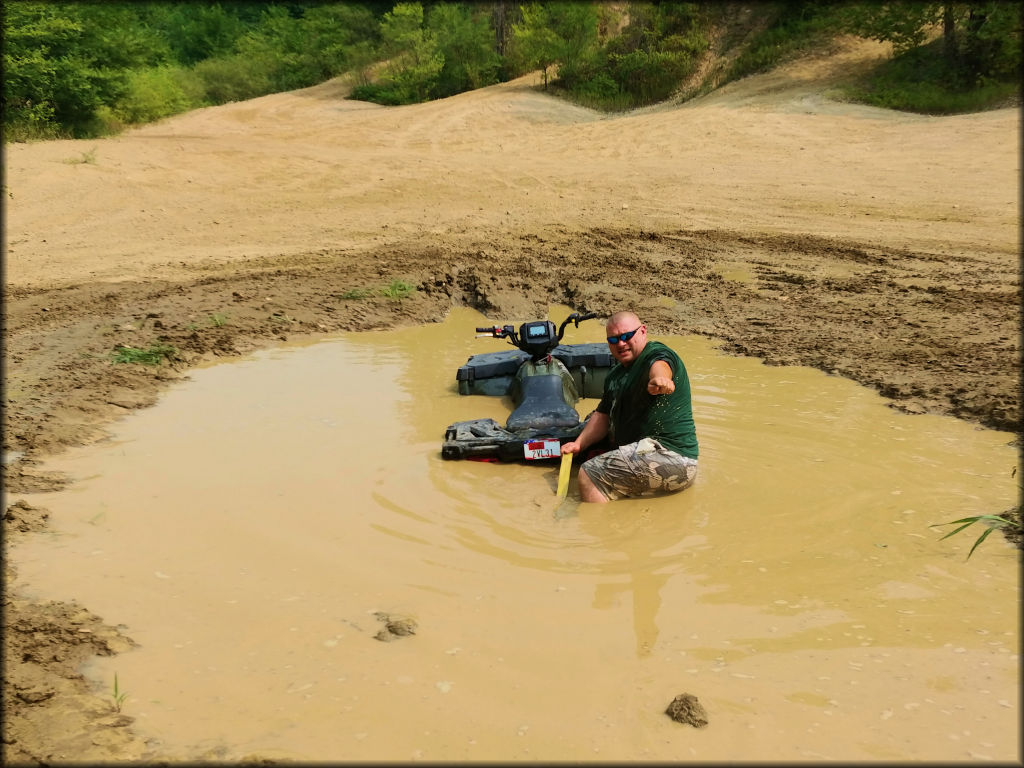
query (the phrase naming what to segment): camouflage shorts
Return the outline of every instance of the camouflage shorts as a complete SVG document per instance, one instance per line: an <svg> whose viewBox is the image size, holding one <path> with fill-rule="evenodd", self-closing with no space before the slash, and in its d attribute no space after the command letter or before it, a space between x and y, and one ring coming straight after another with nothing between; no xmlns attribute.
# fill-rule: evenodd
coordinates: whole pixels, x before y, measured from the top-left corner
<svg viewBox="0 0 1024 768"><path fill-rule="evenodd" d="M611 500L627 497L650 496L680 491L690 486L697 475L697 460L676 453L665 448L657 441L651 438L645 438L635 443L628 444L599 455L585 462L582 467L598 489Z"/></svg>

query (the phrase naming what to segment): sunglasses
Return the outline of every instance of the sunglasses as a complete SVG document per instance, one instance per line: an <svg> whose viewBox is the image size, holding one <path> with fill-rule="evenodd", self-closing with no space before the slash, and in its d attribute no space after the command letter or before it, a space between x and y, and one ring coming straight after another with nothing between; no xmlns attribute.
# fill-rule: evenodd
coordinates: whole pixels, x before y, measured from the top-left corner
<svg viewBox="0 0 1024 768"><path fill-rule="evenodd" d="M616 344L620 341L624 342L629 340L644 326L640 326L632 331L623 333L616 336L611 336L607 337L608 343L613 345Z"/></svg>

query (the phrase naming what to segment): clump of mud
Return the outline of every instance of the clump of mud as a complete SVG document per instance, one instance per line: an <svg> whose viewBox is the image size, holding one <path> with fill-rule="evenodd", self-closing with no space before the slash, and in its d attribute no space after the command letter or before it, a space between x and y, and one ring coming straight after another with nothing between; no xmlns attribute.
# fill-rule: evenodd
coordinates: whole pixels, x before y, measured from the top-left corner
<svg viewBox="0 0 1024 768"><path fill-rule="evenodd" d="M664 712L675 721L701 728L708 725L708 716L706 711L695 695L684 693L675 697Z"/></svg>
<svg viewBox="0 0 1024 768"><path fill-rule="evenodd" d="M41 531L45 529L49 513L45 510L34 507L22 499L13 503L6 508L3 518L5 526L9 526L19 532Z"/></svg>
<svg viewBox="0 0 1024 768"><path fill-rule="evenodd" d="M399 637L409 636L415 634L418 627L416 620L410 617L398 616L379 611L374 614L378 620L384 623L385 627L378 632L374 637L378 640L384 642L389 642Z"/></svg>

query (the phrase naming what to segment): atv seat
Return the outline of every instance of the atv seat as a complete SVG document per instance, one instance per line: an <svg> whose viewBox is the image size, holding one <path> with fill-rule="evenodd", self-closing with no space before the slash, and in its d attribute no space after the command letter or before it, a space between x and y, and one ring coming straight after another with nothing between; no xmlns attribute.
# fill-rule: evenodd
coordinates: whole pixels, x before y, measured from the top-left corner
<svg viewBox="0 0 1024 768"><path fill-rule="evenodd" d="M521 404L510 415L506 424L507 430L568 428L576 426L580 421L578 412L566 403L563 396L563 378L558 375L541 375L521 378L522 394Z"/></svg>

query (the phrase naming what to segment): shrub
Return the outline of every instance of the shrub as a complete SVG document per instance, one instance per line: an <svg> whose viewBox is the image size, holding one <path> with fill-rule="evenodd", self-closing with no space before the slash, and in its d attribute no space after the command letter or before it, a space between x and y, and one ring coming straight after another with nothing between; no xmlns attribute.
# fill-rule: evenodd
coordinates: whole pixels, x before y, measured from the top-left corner
<svg viewBox="0 0 1024 768"><path fill-rule="evenodd" d="M942 52L939 41L909 50L881 64L860 83L841 89L847 99L879 107L928 114L958 114L1002 106L1019 96L1019 87L1015 79L1002 81L984 77L978 85L970 83L951 70Z"/></svg>
<svg viewBox="0 0 1024 768"><path fill-rule="evenodd" d="M129 75L126 91L118 100L112 110L113 116L127 124L150 122L203 105L204 93L203 84L193 72L176 67L161 66L132 71Z"/></svg>
<svg viewBox="0 0 1024 768"><path fill-rule="evenodd" d="M648 104L667 99L683 79L693 69L693 59L684 52L635 50L625 54L613 54L610 58L611 70L615 80L623 90L631 95L637 104Z"/></svg>
<svg viewBox="0 0 1024 768"><path fill-rule="evenodd" d="M196 64L193 70L202 86L206 101L212 104L220 104L252 98L271 92L269 78L264 64L250 57L239 55L208 59Z"/></svg>

